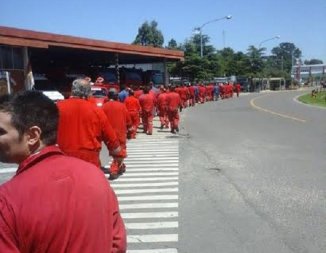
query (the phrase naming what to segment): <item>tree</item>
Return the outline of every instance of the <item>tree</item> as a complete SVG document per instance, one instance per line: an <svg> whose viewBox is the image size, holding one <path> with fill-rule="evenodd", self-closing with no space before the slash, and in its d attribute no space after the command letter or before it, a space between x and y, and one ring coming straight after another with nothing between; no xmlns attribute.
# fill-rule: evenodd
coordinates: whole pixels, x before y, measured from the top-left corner
<svg viewBox="0 0 326 253"><path fill-rule="evenodd" d="M153 20L149 24L147 21L143 23L139 29L138 28L138 33L133 43L134 44L142 45L145 46L162 47L164 42L164 38L162 32L157 28L158 24L157 22Z"/></svg>
<svg viewBox="0 0 326 253"><path fill-rule="evenodd" d="M312 59L310 60L306 60L305 59L304 64L308 65L319 64L323 64L323 61L318 59Z"/></svg>
<svg viewBox="0 0 326 253"><path fill-rule="evenodd" d="M264 63L262 57L265 48L256 48L256 47L252 45L247 49L248 63L249 69L248 67L249 72L248 74L253 77L258 77L262 72L264 67Z"/></svg>
<svg viewBox="0 0 326 253"><path fill-rule="evenodd" d="M178 49L178 46L176 40L175 40L172 38L168 43L168 44L167 48L170 49Z"/></svg>
<svg viewBox="0 0 326 253"><path fill-rule="evenodd" d="M302 54L300 49L296 48L296 47L293 43L285 42L284 43L280 43L278 47L274 47L271 52L272 52L272 54L276 56L277 59L282 59L283 63L283 70L286 72L290 73L292 65L296 64L295 63L295 58L300 58Z"/></svg>

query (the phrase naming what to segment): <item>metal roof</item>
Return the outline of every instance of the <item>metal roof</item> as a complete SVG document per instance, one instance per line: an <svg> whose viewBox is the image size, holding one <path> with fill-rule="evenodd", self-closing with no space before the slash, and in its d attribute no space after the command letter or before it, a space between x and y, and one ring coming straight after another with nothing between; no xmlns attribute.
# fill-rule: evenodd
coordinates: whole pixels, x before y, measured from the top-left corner
<svg viewBox="0 0 326 253"><path fill-rule="evenodd" d="M183 51L158 48L147 46L143 46L99 40L90 39L72 36L48 33L0 26L0 44L15 46L24 46L36 49L54 49L57 51L67 52L71 49L71 51L83 51L85 55L89 54L91 56L99 55L99 53L105 53L106 57L113 58L117 52L119 53L119 63L145 63L163 61L164 58L168 61L175 61L184 60L184 53Z"/></svg>

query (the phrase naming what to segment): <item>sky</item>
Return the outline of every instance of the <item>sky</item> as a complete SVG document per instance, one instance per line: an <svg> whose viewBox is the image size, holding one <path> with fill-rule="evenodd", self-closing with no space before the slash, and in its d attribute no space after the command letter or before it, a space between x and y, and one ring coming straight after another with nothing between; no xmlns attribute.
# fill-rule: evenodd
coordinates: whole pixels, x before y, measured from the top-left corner
<svg viewBox="0 0 326 253"><path fill-rule="evenodd" d="M178 43L183 43L194 35L194 28L200 26L209 21L231 15L233 19L223 19L206 25L202 28L202 33L209 36L211 45L219 50L229 46L236 52L240 51L246 53L250 45L258 47L261 42L262 47L266 48L265 55L271 54L271 49L284 42L291 42L302 51L302 60L319 59L326 63L326 0L188 0L167 0L163 1L147 0L66 0L2 0L1 5L0 26L6 26L31 30L125 43L132 43L138 33L138 29L144 22L155 20L158 24L158 28L163 33L165 46L173 37ZM280 35L279 39L270 39Z"/></svg>

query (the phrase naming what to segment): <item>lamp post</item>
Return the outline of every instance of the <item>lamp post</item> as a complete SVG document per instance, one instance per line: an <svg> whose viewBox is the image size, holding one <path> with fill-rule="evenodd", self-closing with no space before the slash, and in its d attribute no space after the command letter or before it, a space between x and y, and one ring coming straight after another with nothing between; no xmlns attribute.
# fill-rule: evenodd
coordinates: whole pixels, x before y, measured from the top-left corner
<svg viewBox="0 0 326 253"><path fill-rule="evenodd" d="M260 49L262 44L268 41L276 39L279 39L281 37L278 35L276 36L275 36L271 38L264 40L259 43L258 49Z"/></svg>
<svg viewBox="0 0 326 253"><path fill-rule="evenodd" d="M203 46L202 35L202 31L203 27L207 25L208 24L219 21L225 19L230 19L233 17L230 15L226 15L228 16L225 16L221 18L214 19L206 22L200 26L194 29L194 30L199 31L200 37L200 53L202 59L203 56Z"/></svg>

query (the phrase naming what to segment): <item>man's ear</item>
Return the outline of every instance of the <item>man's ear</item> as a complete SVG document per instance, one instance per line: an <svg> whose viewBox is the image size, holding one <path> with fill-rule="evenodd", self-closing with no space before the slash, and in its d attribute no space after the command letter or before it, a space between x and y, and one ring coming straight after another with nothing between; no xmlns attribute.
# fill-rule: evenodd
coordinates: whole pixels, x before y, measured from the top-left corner
<svg viewBox="0 0 326 253"><path fill-rule="evenodd" d="M39 126L33 126L29 128L27 132L27 141L30 146L33 146L40 142L40 139L42 131Z"/></svg>

